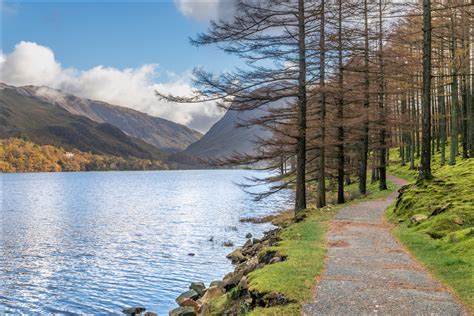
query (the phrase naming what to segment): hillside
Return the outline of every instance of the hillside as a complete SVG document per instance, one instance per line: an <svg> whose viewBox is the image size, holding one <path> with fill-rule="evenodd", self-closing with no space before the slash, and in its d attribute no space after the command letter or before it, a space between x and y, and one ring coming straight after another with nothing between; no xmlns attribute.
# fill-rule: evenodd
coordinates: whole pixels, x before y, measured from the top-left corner
<svg viewBox="0 0 474 316"><path fill-rule="evenodd" d="M110 155L124 157L135 157L145 159L164 159L166 155L153 146L141 140L129 136L116 127L109 124L103 124L95 122L88 118L83 116L72 114L57 105L45 102L20 93L13 87L3 85L0 96L0 138L17 137L27 138L40 145L45 144L58 146L69 150L74 148L84 152L91 152L95 154Z"/></svg>
<svg viewBox="0 0 474 316"><path fill-rule="evenodd" d="M17 172L51 172L74 171L98 171L121 170L160 170L168 168L163 162L154 160L141 159L132 157L127 158L105 155L98 155L73 149L70 153L62 148L49 145L38 145L31 142L16 138L9 138L7 139L0 139L0 172L10 173Z"/></svg>
<svg viewBox="0 0 474 316"><path fill-rule="evenodd" d="M16 88L19 93L26 95L37 100L57 105L71 113L84 116L98 123L108 123L120 129L127 134L134 137L139 138L165 152L171 153L181 151L202 137L202 134L183 125L164 119L146 114L132 109L109 104L104 102L82 98L53 89L46 87L24 86Z"/></svg>
<svg viewBox="0 0 474 316"><path fill-rule="evenodd" d="M256 141L260 138L266 138L271 136L271 133L259 126L239 127L238 124L248 122L248 121L262 116L268 112L264 109L256 109L244 112L234 111L231 107L221 119L213 125L209 131L199 140L191 145L182 152L171 157L177 161L190 164L226 157L236 153L241 154L250 154L257 150Z"/></svg>
<svg viewBox="0 0 474 316"><path fill-rule="evenodd" d="M387 217L397 226L395 232L402 242L406 244L416 257L421 261L438 277L451 286L470 307L474 309L474 284L472 280L472 273L474 266L474 161L470 159L461 160L455 165L440 166L440 156L435 154L432 166L434 179L430 181L416 181L417 170L409 170L409 166L400 166L399 161L392 161L389 168L389 172L409 180L410 184L402 188L396 204L387 210ZM391 158L397 155L394 151Z"/></svg>

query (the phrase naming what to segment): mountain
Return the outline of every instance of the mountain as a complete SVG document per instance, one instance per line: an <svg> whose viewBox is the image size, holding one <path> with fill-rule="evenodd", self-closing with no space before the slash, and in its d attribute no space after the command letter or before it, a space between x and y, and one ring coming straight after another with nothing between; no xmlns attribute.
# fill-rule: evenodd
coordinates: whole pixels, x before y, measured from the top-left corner
<svg viewBox="0 0 474 316"><path fill-rule="evenodd" d="M0 138L15 137L26 137L39 144L48 144L70 149L75 148L85 152L91 152L97 154L111 155L125 157L132 157L161 160L167 157L162 151L140 139L129 136L113 125L105 123L98 123L86 117L68 112L63 108L55 104L43 101L24 93L18 88L2 84L0 84Z"/></svg>
<svg viewBox="0 0 474 316"><path fill-rule="evenodd" d="M224 116L217 122L210 129L201 139L187 147L183 152L173 155L172 159L181 163L191 165L197 165L201 164L207 160L222 158L236 153L243 154L249 154L254 153L257 149L256 141L260 138L266 138L271 136L271 132L259 126L239 127L238 124L260 117L268 113L265 109L256 109L242 112L233 110L232 105Z"/></svg>
<svg viewBox="0 0 474 316"><path fill-rule="evenodd" d="M182 151L190 145L201 138L202 134L183 125L164 119L146 114L132 109L114 105L99 101L82 98L53 89L46 87L28 86L18 87L19 92L35 99L57 105L71 113L84 116L98 123L108 123L120 129L127 134L134 137L139 138L165 152L172 153Z"/></svg>

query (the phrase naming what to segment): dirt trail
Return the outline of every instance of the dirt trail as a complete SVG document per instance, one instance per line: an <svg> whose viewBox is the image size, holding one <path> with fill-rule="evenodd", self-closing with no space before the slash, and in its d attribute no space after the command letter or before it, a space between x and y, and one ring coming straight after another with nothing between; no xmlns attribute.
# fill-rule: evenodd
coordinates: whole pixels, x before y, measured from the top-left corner
<svg viewBox="0 0 474 316"><path fill-rule="evenodd" d="M318 282L315 295L314 302L304 305L302 315L469 315L444 286L432 278L428 272L410 256L391 234L390 227L384 220L384 211L396 197L397 193L395 192L386 198L353 204L342 209L331 222L328 234L328 252L325 265L325 269ZM394 177L388 178L399 187L407 182Z"/></svg>

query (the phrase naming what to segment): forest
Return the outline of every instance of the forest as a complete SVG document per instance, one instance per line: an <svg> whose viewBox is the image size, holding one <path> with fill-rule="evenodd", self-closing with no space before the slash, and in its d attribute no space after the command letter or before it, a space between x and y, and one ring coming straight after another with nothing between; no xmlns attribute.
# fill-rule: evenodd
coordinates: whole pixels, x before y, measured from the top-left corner
<svg viewBox="0 0 474 316"><path fill-rule="evenodd" d="M259 152L251 155L236 154L212 163L220 165L245 165L265 161L266 169L279 172L279 176L253 179L255 184L274 183L271 189L260 197L291 187L295 189L295 207L297 211L305 209L309 200L314 200L318 207L325 207L328 188L336 188L338 203L345 203L344 187L357 180L360 194L367 194L367 182L378 182L380 190L387 189L387 170L390 148L399 148L400 163L418 171L420 180L431 180L431 158L436 152L441 154L440 164L454 165L461 159L474 158L473 61L473 30L472 3L466 0L453 0L400 2L380 0L376 1L301 1L238 2L234 19L211 22L209 30L191 39L195 46L214 46L241 59L246 66L217 75L200 68L194 69L196 94L190 97L178 96L157 91L158 97L173 102L190 103L215 100L222 107L243 111L259 108L266 110L266 115L249 121L241 122L241 126L260 125L274 133L270 139L258 139Z"/></svg>
<svg viewBox="0 0 474 316"><path fill-rule="evenodd" d="M74 149L71 151L67 151L63 148L50 145L38 145L30 141L19 138L0 139L0 172L50 172L73 171L97 171L120 170L160 170L168 168L163 162L140 159L133 157L126 159L121 157L93 154L89 152L84 152Z"/></svg>

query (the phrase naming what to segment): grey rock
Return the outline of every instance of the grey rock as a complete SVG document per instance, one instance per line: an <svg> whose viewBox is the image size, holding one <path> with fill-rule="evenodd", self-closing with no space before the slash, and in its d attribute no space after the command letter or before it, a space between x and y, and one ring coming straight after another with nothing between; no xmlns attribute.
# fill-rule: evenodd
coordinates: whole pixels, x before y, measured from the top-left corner
<svg viewBox="0 0 474 316"><path fill-rule="evenodd" d="M253 235L251 233L247 233L245 237L245 238L249 238L248 239L252 238Z"/></svg>
<svg viewBox="0 0 474 316"><path fill-rule="evenodd" d="M411 223L416 224L417 224L429 218L428 217L428 216L424 214L417 214L413 215L410 219Z"/></svg>
<svg viewBox="0 0 474 316"><path fill-rule="evenodd" d="M199 298L199 294L194 290L192 289L183 293L179 296L175 300L177 304L181 306L184 300L189 298L193 300L195 300Z"/></svg>
<svg viewBox="0 0 474 316"><path fill-rule="evenodd" d="M193 307L179 307L175 309L174 309L169 312L169 316L193 316L197 315Z"/></svg>
<svg viewBox="0 0 474 316"><path fill-rule="evenodd" d="M201 296L204 294L206 288L204 283L202 282L192 282L189 288L195 291Z"/></svg>
<svg viewBox="0 0 474 316"><path fill-rule="evenodd" d="M124 309L122 312L122 313L130 315L139 315L147 309L143 307L130 307L132 308Z"/></svg>

